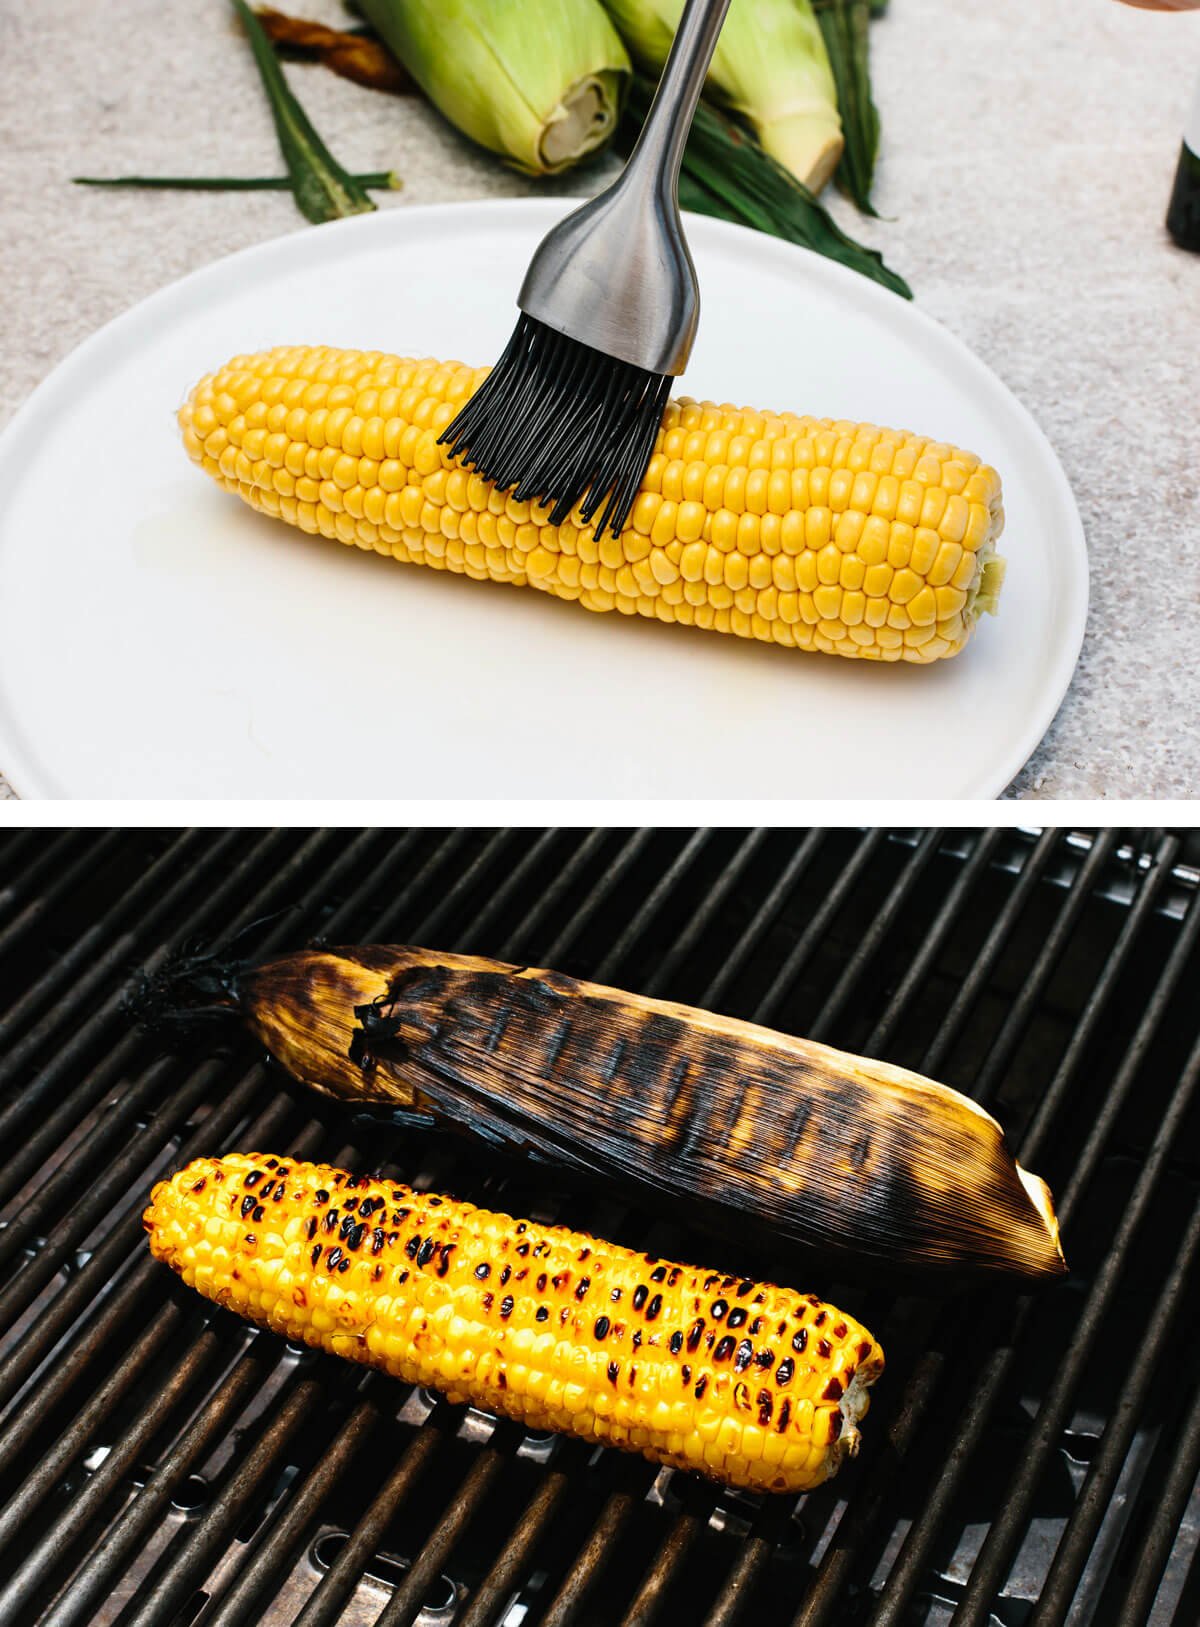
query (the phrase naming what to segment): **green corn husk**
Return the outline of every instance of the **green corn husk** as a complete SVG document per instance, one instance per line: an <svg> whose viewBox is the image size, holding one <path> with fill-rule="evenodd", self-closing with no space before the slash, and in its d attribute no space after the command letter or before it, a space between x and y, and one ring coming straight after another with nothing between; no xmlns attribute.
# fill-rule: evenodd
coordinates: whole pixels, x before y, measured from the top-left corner
<svg viewBox="0 0 1200 1627"><path fill-rule="evenodd" d="M872 97L869 70L868 24L872 11L867 0L818 0L817 12L835 79L846 145L835 176L839 186L864 214L877 215L870 196L880 137L880 118Z"/></svg>
<svg viewBox="0 0 1200 1627"><path fill-rule="evenodd" d="M270 106L283 158L287 166L293 195L300 212L314 224L372 210L377 207L353 175L346 171L329 151L289 86L260 21L243 0L231 0L246 32Z"/></svg>
<svg viewBox="0 0 1200 1627"><path fill-rule="evenodd" d="M604 145L615 129L631 65L626 50L598 0L361 0L360 10L439 110L467 136L529 173L542 174L563 170Z"/></svg>
<svg viewBox="0 0 1200 1627"><path fill-rule="evenodd" d="M811 190L818 191L833 174L844 146L835 85L821 29L807 0L732 0L708 74L705 92L748 123L764 149ZM639 69L654 76L662 69L682 12L684 0L603 0Z"/></svg>
<svg viewBox="0 0 1200 1627"><path fill-rule="evenodd" d="M265 177L242 177L129 175L116 177L73 176L73 184L90 187L165 190L241 191L285 191L294 189L291 176ZM364 189L401 190L403 183L394 170L353 174L352 180Z"/></svg>
<svg viewBox="0 0 1200 1627"><path fill-rule="evenodd" d="M907 282L887 266L878 252L855 241L840 229L818 199L784 167L766 153L742 127L701 100L688 138L679 184L680 206L741 224L803 246L843 264L907 299L913 296ZM617 138L620 150L632 149L653 96L654 84L635 72L625 115Z"/></svg>

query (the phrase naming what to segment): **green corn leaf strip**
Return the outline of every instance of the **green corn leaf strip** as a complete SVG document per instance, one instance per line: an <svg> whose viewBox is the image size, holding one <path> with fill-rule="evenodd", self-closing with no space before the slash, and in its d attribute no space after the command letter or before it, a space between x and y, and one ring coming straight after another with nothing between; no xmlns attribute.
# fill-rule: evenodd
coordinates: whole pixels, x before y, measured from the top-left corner
<svg viewBox="0 0 1200 1627"><path fill-rule="evenodd" d="M752 136L702 100L686 146L680 185L680 202L685 207L739 223L801 245L841 263L907 299L913 297L907 282L885 264L879 253L860 244L843 232L815 197L785 169L762 150ZM626 114L618 134L619 143L627 150L636 138L649 107L654 84L635 73Z"/></svg>
<svg viewBox="0 0 1200 1627"><path fill-rule="evenodd" d="M260 22L243 0L231 0L246 31L272 111L282 153L289 171L291 187L298 209L314 224L375 209L375 205L355 176L345 171L326 147L291 90Z"/></svg>
<svg viewBox="0 0 1200 1627"><path fill-rule="evenodd" d="M290 176L270 177L180 177L154 176L89 177L72 177L74 184L94 187L224 191L291 190L293 184ZM351 178L361 187L374 190L399 190L403 183L395 171L358 173Z"/></svg>
<svg viewBox="0 0 1200 1627"><path fill-rule="evenodd" d="M871 10L868 0L829 0L816 11L837 87L837 100L842 122L845 145L836 173L836 181L864 214L878 215L869 198L880 139L880 119L870 91L868 29Z"/></svg>

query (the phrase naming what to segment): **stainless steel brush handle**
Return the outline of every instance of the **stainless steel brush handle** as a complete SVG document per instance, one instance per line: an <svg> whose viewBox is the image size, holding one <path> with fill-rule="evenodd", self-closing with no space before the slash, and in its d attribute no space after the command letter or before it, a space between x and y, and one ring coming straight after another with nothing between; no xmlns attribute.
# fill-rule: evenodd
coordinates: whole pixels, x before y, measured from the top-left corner
<svg viewBox="0 0 1200 1627"><path fill-rule="evenodd" d="M687 364L698 320L699 289L680 219L677 196L679 168L696 105L730 0L688 0L652 105L633 153L617 181L553 228L534 255L517 300L521 310L559 333L654 374L679 375Z"/></svg>
<svg viewBox="0 0 1200 1627"><path fill-rule="evenodd" d="M647 117L624 173L642 172L665 193L675 200L683 152L708 69L731 0L688 0Z"/></svg>

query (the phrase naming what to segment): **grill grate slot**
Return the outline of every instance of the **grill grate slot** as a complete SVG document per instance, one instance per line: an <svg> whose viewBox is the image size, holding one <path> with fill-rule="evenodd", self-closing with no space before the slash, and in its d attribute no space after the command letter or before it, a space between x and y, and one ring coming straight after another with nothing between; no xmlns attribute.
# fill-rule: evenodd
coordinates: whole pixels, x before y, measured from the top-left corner
<svg viewBox="0 0 1200 1627"><path fill-rule="evenodd" d="M226 1627L262 1622L643 1627L655 1623L1037 1626L1186 1621L1200 1585L1194 1486L1200 1463L1200 1389L1178 1346L1197 1304L1200 1047L1194 997L1200 910L1183 837L1161 832L569 830L27 832L0 841L0 1132L9 1153L0 1175L0 1622ZM172 1055L130 1025L125 1006L136 972L189 940L230 941L258 956L306 942L411 941L547 966L788 1028L937 1074L998 1112L1021 1156L1056 1186L1073 1275L1052 1297L926 1298L814 1281L879 1332L890 1357L856 1464L809 1497L760 1502L612 1453L522 1432L252 1330L200 1302L145 1255L139 1217L150 1181L195 1154L255 1146L343 1162L688 1258L735 1253L750 1272L772 1274L762 1251L699 1235L611 1191L577 1190L560 1173L512 1163L457 1137L381 1127L293 1085L236 1038L214 1054Z"/></svg>

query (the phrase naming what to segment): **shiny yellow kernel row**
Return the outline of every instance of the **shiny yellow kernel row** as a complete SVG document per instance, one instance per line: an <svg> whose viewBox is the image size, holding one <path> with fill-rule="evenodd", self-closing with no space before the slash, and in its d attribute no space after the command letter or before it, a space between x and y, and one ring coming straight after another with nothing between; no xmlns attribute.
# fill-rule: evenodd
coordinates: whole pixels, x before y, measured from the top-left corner
<svg viewBox="0 0 1200 1627"><path fill-rule="evenodd" d="M976 601L1004 522L999 477L973 455L940 442L866 425L683 400L670 404L625 532L599 539L578 515L554 527L545 505L515 499L454 462L436 441L487 370L318 347L293 347L236 359L198 385L179 415L187 452L222 485L258 509L302 529L401 560L537 589L596 611L614 610L799 648L874 660L926 662L960 651L978 619Z"/></svg>
<svg viewBox="0 0 1200 1627"><path fill-rule="evenodd" d="M144 1220L152 1252L204 1296L286 1337L372 1366L536 1429L552 1429L753 1490L797 1493L823 1482L856 1447L868 1389L883 1369L883 1353L870 1333L851 1317L810 1295L658 1259L560 1227L543 1226L336 1168L258 1154L198 1159L154 1189Z"/></svg>

